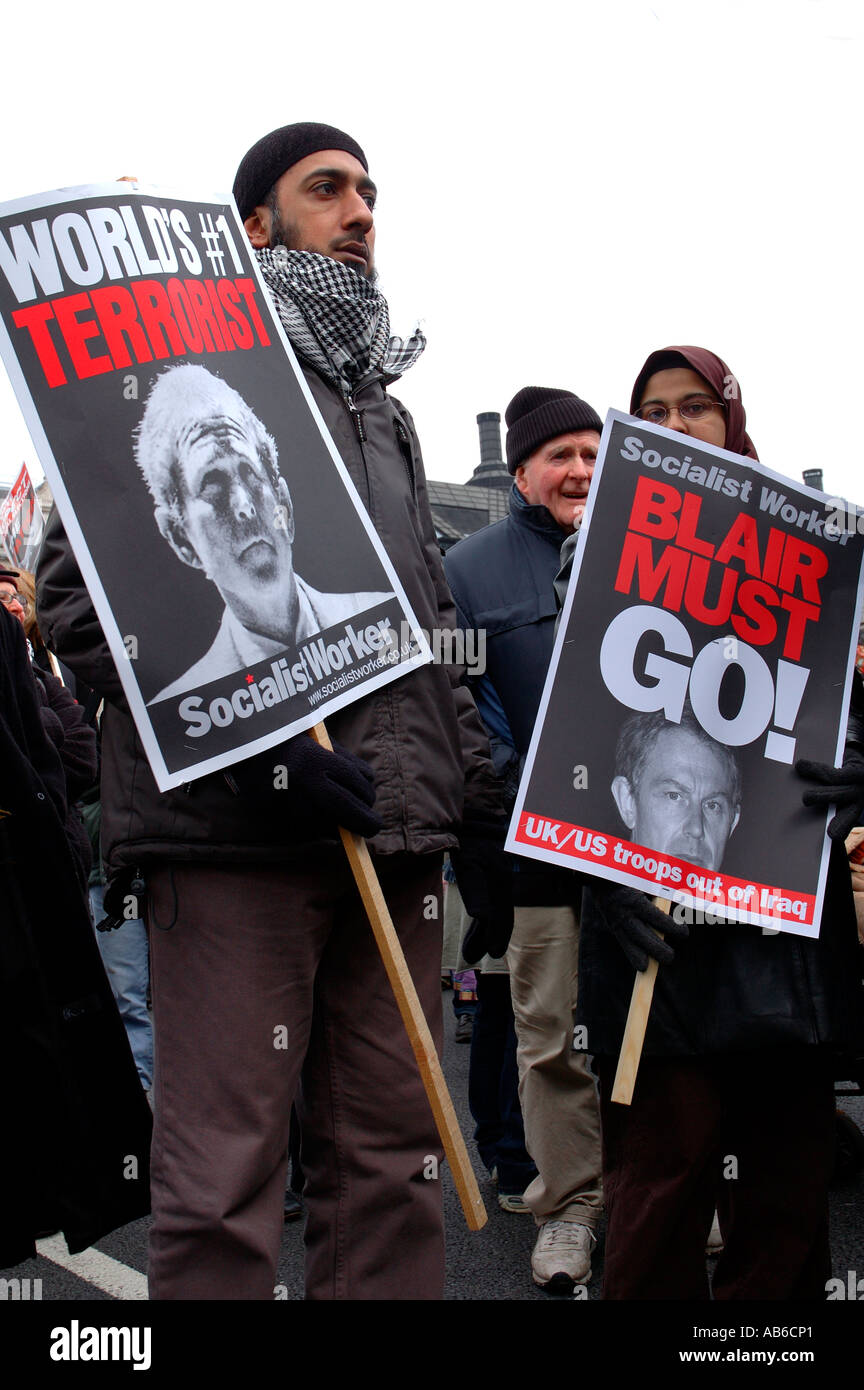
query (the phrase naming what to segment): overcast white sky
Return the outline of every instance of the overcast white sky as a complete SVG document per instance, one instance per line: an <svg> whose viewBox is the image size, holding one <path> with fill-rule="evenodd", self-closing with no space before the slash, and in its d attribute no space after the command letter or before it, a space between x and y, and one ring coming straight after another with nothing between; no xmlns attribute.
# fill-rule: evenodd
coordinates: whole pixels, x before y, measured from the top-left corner
<svg viewBox="0 0 864 1390"><path fill-rule="evenodd" d="M132 174L149 183L220 193L229 190L239 158L257 137L290 120L323 120L346 129L364 146L378 187L378 263L394 331L405 334L421 319L428 350L396 389L417 419L429 477L465 482L478 460L476 413L504 409L514 392L528 383L573 388L599 410L627 407L632 380L648 352L667 343L698 343L722 355L739 380L752 438L764 463L782 474L822 465L827 490L863 502L862 447L855 428L862 381L861 122L863 8L846 0L604 0L533 1L518 7L441 0L432 13L389 0L318 5L121 7L99 0L81 6L51 0L14 9L4 17L5 69L0 98L4 139L0 199ZM0 372L0 479L10 481L24 460L42 474L4 373Z"/></svg>

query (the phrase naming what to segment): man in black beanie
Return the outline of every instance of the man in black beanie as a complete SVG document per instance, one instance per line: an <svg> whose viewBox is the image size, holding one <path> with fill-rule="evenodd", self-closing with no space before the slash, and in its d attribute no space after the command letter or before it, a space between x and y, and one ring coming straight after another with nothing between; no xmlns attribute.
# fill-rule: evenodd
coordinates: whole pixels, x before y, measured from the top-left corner
<svg viewBox="0 0 864 1390"><path fill-rule="evenodd" d="M307 1299L426 1299L443 1297L444 1254L439 1141L412 1050L336 831L347 813L327 800L328 766L336 791L346 755L375 788L375 811L365 829L381 885L433 1035L442 1044L440 973L442 858L477 823L504 822L501 795L484 732L459 668L430 663L328 717L328 731L342 753L324 753L305 735L287 744L322 764L316 784L320 825L309 839L302 765L274 790L274 765L287 759L265 754L230 769L241 804L264 823L258 863L226 864L227 823L216 805L209 807L215 863L160 864L147 872L157 1059L150 1298L272 1298L280 1239L291 1105L297 1099L305 1180ZM259 140L241 161L233 190L250 242L318 409L393 564L420 625L426 631L456 626L428 504L422 459L410 416L385 388L417 360L425 344L419 333L406 343L390 337L388 309L374 272L374 186L360 145L335 127L306 123L283 127ZM205 802L201 779L186 800L185 818Z"/></svg>
<svg viewBox="0 0 864 1390"><path fill-rule="evenodd" d="M164 794L157 791L127 715L112 707L111 777L106 779L103 741L103 839L111 864L134 866L150 936L156 1054L149 1283L151 1299L272 1299L280 1244L292 1101L300 1118L306 1207L306 1296L310 1299L430 1299L443 1297L444 1253L439 1141L414 1056L337 831L341 825L367 837L386 901L434 1038L442 1042L440 974L443 852L457 845L483 861L484 835L502 834L503 806L483 727L458 667L434 663L370 693L327 718L333 753L305 735ZM374 274L374 186L360 145L334 127L303 123L265 135L241 161L234 192L260 267L317 406L424 631L453 628L456 621L428 504L422 459L410 416L385 388L419 357L424 339L391 340L387 305ZM67 547L48 538L42 554L40 603L58 647L118 696L113 664Z"/></svg>
<svg viewBox="0 0 864 1390"><path fill-rule="evenodd" d="M374 277L374 237L373 214L377 189L370 178L365 154L356 141L336 128L318 123L297 123L272 132L254 144L242 160L234 183L234 197L251 241L256 248L283 246L288 250L319 253L350 266L369 279Z"/></svg>
<svg viewBox="0 0 864 1390"><path fill-rule="evenodd" d="M603 424L591 406L570 391L532 386L519 391L506 409L508 469L514 476L509 517L461 541L446 554L445 569L463 627L486 629L486 672L472 683L479 710L490 734L497 769L515 791L528 749L552 651L557 607L553 588L562 544L581 525ZM519 1092L525 1125L525 1145L539 1172L523 1194L540 1230L531 1258L533 1281L551 1292L567 1293L590 1278L591 1253L602 1208L599 1118L594 1084L583 1055L573 1051L579 929L574 875L566 869L513 857L515 923L507 954L518 1045Z"/></svg>
<svg viewBox="0 0 864 1390"><path fill-rule="evenodd" d="M440 1143L413 1055L341 847L283 884L288 917L270 943L272 984L252 979L250 987L276 992L262 1037L287 1022L292 1044L282 1055L284 1118L281 1166L277 1127L261 1138L283 1187L289 1108L296 1088L305 1179L306 1298L403 1299L443 1297L443 1228L440 1182L431 1176L430 1157L441 1160ZM374 269L376 191L365 154L354 138L331 126L302 122L273 131L254 144L240 163L234 186L236 202L268 288L320 411L424 630L456 625L427 499L422 459L411 417L385 388L416 362L426 343L419 331L406 343L390 337L388 308ZM442 855L470 830L472 818L503 821L501 799L480 719L455 667L427 666L329 718L330 736L367 763L376 788L381 827L369 840L382 887L438 1049L443 1043L440 984ZM281 979L284 935L309 936L299 980ZM166 1297L183 1277L176 1260L164 1262ZM237 1188L229 1199L259 1200Z"/></svg>

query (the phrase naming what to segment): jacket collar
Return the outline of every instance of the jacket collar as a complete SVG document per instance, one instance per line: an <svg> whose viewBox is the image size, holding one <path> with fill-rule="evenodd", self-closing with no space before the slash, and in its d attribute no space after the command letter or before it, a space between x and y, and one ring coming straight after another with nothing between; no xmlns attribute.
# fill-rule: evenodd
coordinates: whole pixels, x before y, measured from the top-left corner
<svg viewBox="0 0 864 1390"><path fill-rule="evenodd" d="M559 526L545 506L528 503L514 482L511 488L509 499L510 516L516 524L539 533L560 549L568 534Z"/></svg>

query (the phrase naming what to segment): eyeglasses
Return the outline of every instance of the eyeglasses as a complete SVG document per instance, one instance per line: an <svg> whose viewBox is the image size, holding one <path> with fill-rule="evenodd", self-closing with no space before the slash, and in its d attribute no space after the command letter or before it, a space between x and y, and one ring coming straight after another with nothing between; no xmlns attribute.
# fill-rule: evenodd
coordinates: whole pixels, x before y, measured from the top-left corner
<svg viewBox="0 0 864 1390"><path fill-rule="evenodd" d="M688 422L695 422L703 419L715 409L725 410L726 406L723 402L707 397L694 397L683 401L677 405L667 407L657 403L646 405L633 412L636 417L648 423L659 425L664 425L674 409L681 419Z"/></svg>
<svg viewBox="0 0 864 1390"><path fill-rule="evenodd" d="M26 611L26 599L17 593L5 593L0 593L0 602L7 608L11 607L13 603L17 603L21 607L22 611Z"/></svg>

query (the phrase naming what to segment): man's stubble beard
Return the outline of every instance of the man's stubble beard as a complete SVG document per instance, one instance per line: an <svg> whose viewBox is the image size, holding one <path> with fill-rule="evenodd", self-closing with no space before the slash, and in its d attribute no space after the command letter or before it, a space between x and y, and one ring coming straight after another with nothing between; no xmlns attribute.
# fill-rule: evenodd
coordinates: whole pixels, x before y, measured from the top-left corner
<svg viewBox="0 0 864 1390"><path fill-rule="evenodd" d="M299 231L295 225L282 220L281 213L274 203L269 204L271 215L271 223L269 235L269 244L271 249L277 246L283 246L286 250L306 252L314 254L324 254L314 247L303 245ZM360 276L373 282L377 280L377 273L372 263L367 263L366 267L354 262L336 262L344 265ZM330 259L337 259L330 255Z"/></svg>

